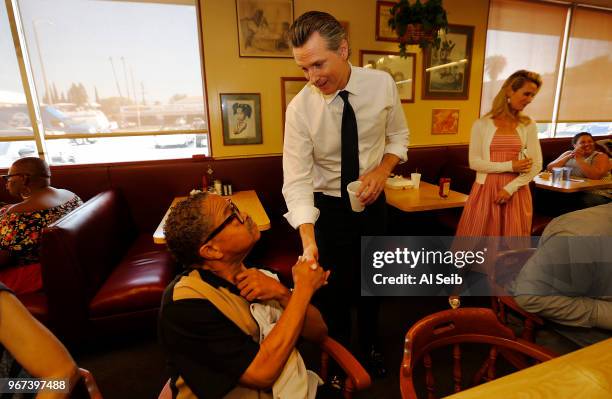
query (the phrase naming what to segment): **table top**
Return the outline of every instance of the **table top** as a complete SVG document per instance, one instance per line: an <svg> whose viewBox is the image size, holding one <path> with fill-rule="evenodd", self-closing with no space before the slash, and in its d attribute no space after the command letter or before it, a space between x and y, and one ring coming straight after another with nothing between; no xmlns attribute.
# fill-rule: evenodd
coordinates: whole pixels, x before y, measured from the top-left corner
<svg viewBox="0 0 612 399"><path fill-rule="evenodd" d="M403 211L408 212L425 211L459 207L463 207L467 200L468 196L464 194L451 190L447 198L441 198L438 193L440 188L436 185L421 181L418 189L410 188L399 190L385 188L386 199L387 203Z"/></svg>
<svg viewBox="0 0 612 399"><path fill-rule="evenodd" d="M569 193L593 189L597 189L612 188L612 180L608 179L604 180L594 180L581 177L579 178L572 176L570 181L559 181L553 184L551 179L545 180L538 175L534 179L536 187L553 191Z"/></svg>
<svg viewBox="0 0 612 399"><path fill-rule="evenodd" d="M448 398L457 399L502 398L506 399L519 398L539 399L544 398L562 399L567 398L587 398L591 399L606 398L612 398L612 338L585 348L528 368L450 396Z"/></svg>
<svg viewBox="0 0 612 399"><path fill-rule="evenodd" d="M235 192L231 197L232 200L241 211L247 212L252 219L257 225L260 231L264 231L270 229L271 226L269 218L255 191L253 190ZM166 220L170 211L175 204L183 200L188 197L176 197L168 209L153 235L154 244L165 244L165 238L163 230Z"/></svg>

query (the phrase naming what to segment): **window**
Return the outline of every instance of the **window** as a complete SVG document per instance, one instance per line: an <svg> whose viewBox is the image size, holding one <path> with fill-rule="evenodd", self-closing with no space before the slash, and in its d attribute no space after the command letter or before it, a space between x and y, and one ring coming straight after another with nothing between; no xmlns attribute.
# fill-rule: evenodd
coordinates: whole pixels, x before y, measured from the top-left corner
<svg viewBox="0 0 612 399"><path fill-rule="evenodd" d="M572 136L576 133L586 131L594 135L603 135L612 134L612 77L610 73L612 69L612 12L606 12L577 6L573 11L559 109L557 136Z"/></svg>
<svg viewBox="0 0 612 399"><path fill-rule="evenodd" d="M21 79L10 27L8 21L7 9L3 3L0 7L0 58L3 62L0 62L0 140L11 140L9 141L0 141L0 166L8 166L16 159L27 154L36 154L36 149L34 145L32 129L26 104L26 98Z"/></svg>
<svg viewBox="0 0 612 399"><path fill-rule="evenodd" d="M28 54L36 93L40 109L48 158L51 163L91 163L191 157L195 154L209 155L208 125L199 38L197 0L114 1L96 0L89 1L69 0L19 0L18 4L25 41L21 46ZM0 55L12 51L14 81L21 82L10 31L2 22ZM32 132L25 100L11 102L5 109L26 110L18 113L23 131ZM6 88L14 97L19 93L19 86ZM8 35L11 46L4 46L4 35ZM0 89L4 89L4 72L0 79ZM13 160L2 160L4 167ZM0 107L0 121L3 114Z"/></svg>
<svg viewBox="0 0 612 399"><path fill-rule="evenodd" d="M481 107L481 116L488 111L493 98L507 77L517 69L528 69L540 73L543 79L543 85L538 95L526 112L538 122L539 137L569 136L581 131L588 131L595 135L610 134L612 126L612 79L609 75L612 65L612 13L604 10L554 3L517 0L492 0L490 6ZM571 29L565 32L569 20Z"/></svg>

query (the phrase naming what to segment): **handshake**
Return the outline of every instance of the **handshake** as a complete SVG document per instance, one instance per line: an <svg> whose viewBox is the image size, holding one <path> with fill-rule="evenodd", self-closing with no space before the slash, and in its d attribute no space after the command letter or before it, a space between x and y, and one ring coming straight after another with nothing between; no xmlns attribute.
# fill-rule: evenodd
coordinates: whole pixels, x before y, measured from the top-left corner
<svg viewBox="0 0 612 399"><path fill-rule="evenodd" d="M293 280L295 289L304 288L308 290L312 290L312 294L322 286L326 285L331 271L326 271L320 266L316 260L305 256L299 256L297 263L293 266L292 271Z"/></svg>

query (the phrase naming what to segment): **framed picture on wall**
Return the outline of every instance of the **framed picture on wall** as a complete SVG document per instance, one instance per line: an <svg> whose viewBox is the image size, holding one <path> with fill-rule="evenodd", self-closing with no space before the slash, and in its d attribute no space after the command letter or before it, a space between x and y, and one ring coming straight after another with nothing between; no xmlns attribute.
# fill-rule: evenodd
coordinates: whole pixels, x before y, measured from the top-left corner
<svg viewBox="0 0 612 399"><path fill-rule="evenodd" d="M292 58L292 53L289 38L289 29L293 21L293 0L236 0L239 48L239 57L281 57Z"/></svg>
<svg viewBox="0 0 612 399"><path fill-rule="evenodd" d="M390 18L390 9L397 3L390 1L376 1L376 24L375 39L378 41L399 42L399 38L398 38L396 33L389 27L388 22Z"/></svg>
<svg viewBox="0 0 612 399"><path fill-rule="evenodd" d="M435 135L446 134L458 134L459 114L459 109L432 109L432 121L431 134Z"/></svg>
<svg viewBox="0 0 612 399"><path fill-rule="evenodd" d="M424 51L422 97L424 99L468 99L469 93L469 80L471 68L474 26L449 25L449 28L438 49L430 48Z"/></svg>
<svg viewBox="0 0 612 399"><path fill-rule="evenodd" d="M261 106L260 93L230 94L221 93L220 96L222 112L223 137L224 145L262 144L262 139Z"/></svg>
<svg viewBox="0 0 612 399"><path fill-rule="evenodd" d="M396 83L400 98L402 103L413 103L415 99L416 53L408 53L406 58L400 57L398 52L379 51L371 50L360 50L360 62L362 67L381 70L389 73Z"/></svg>
<svg viewBox="0 0 612 399"><path fill-rule="evenodd" d="M281 77L281 95L282 117L282 127L283 135L284 137L285 114L287 107L291 101L302 89L308 82L306 78L302 77Z"/></svg>

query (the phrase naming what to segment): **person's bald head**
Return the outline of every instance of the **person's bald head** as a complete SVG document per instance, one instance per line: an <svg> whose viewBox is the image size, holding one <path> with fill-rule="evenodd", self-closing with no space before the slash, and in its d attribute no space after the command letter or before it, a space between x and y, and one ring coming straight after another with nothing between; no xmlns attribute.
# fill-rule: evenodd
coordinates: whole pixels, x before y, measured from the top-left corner
<svg viewBox="0 0 612 399"><path fill-rule="evenodd" d="M22 173L29 176L30 185L35 186L49 186L51 174L49 166L44 159L36 157L25 157L17 160L13 163L10 170L12 174L18 173Z"/></svg>

